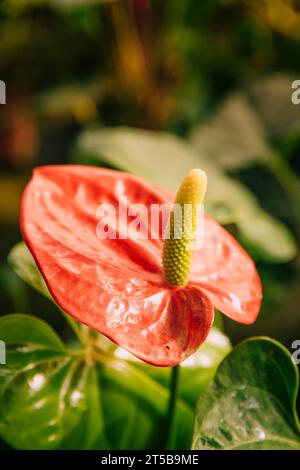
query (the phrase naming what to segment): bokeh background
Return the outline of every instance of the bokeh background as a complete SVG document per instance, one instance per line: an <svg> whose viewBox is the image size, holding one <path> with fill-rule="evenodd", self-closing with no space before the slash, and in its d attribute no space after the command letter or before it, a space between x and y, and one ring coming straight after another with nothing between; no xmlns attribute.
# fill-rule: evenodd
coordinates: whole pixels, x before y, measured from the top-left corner
<svg viewBox="0 0 300 470"><path fill-rule="evenodd" d="M21 238L18 222L20 195L35 165L77 162L110 164L109 159L100 155L121 135L120 145L126 146L126 133L134 139L134 131L118 127L124 126L154 131L159 143L161 132L166 131L183 137L199 156L199 166L209 165L214 176L207 209L233 232L255 259L263 281L264 299L261 316L255 325L247 327L225 320L224 328L234 343L253 334L267 335L278 339L290 349L292 341L300 338L300 259L299 255L300 227L300 107L291 103L292 82L300 77L300 1L294 0L61 0L0 0L0 78L7 84L7 105L0 105L0 277L1 315L13 312L31 313L47 319L58 329L63 328L63 322L53 311L50 303L19 280L6 263L9 251ZM164 175L157 160L153 160L152 174L164 182ZM160 158L169 163L168 180L173 172L172 155L165 155L162 149ZM94 133L97 145L89 146L88 132ZM139 160L137 152L130 157ZM115 128L106 134L105 128Z"/></svg>

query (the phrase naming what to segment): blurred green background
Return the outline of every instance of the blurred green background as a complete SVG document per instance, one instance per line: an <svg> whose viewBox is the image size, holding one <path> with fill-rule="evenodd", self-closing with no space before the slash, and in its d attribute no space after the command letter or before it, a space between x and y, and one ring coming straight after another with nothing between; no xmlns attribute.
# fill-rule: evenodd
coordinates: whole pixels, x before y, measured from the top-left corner
<svg viewBox="0 0 300 470"><path fill-rule="evenodd" d="M18 279L6 263L8 252L21 237L18 224L20 195L35 165L77 162L101 164L134 171L169 187L191 152L199 158L199 165L209 169L210 183L207 210L230 229L255 259L263 281L264 297L262 312L256 324L248 327L225 320L224 328L234 343L253 334L267 335L279 339L289 348L294 339L300 338L300 260L298 248L300 240L300 107L291 103L292 82L300 77L300 1L294 0L106 0L0 0L0 78L7 84L7 104L0 106L0 226L1 233L0 262L1 315L13 312L28 312L46 319L60 330L63 324L49 303ZM160 131L172 133L184 139L187 146L177 152L164 141L168 137ZM136 132L128 127L150 130L155 133Z"/></svg>

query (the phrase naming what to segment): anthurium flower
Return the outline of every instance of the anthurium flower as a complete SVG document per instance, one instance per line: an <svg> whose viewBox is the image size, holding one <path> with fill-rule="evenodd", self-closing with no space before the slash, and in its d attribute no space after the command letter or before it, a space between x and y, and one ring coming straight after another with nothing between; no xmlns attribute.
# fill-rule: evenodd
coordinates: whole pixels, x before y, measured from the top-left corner
<svg viewBox="0 0 300 470"><path fill-rule="evenodd" d="M126 229L134 219L131 214L116 225L116 219L111 214L106 217L107 226L114 233L113 237L99 238L97 231L99 220L99 207L110 205L116 208L117 219L121 218L120 198L126 196L129 207L134 204L142 204L150 212L153 205L167 205L171 208L175 197L165 190L133 175L106 169L76 165L38 167L24 192L21 210L21 227L24 238L37 263L50 292L60 307L77 320L100 332L145 362L161 366L171 366L179 363L196 351L205 340L213 322L215 307L233 320L247 324L254 322L259 312L261 301L261 284L253 262L232 236L210 217L204 217L204 243L202 249L193 251L193 243L199 229L196 208L203 201L206 185L206 175L200 170L192 170L184 179L175 200L177 206L189 204L193 207L186 228L179 239L174 236L177 228L173 208L170 213L168 228L171 235L168 239L163 237L165 228L161 225L155 234L144 213L140 228L152 236L142 238L125 237Z"/></svg>

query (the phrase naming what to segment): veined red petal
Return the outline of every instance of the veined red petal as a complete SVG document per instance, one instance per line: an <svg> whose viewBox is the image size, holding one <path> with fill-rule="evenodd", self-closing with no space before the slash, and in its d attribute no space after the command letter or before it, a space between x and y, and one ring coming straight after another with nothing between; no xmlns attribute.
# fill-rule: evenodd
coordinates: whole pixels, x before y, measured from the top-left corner
<svg viewBox="0 0 300 470"><path fill-rule="evenodd" d="M194 284L204 289L216 308L235 321L247 324L253 323L258 316L261 304L262 294L262 288L260 279L253 261L245 251L231 235L210 217L206 216L205 221L203 247L193 253L193 257L191 271L190 284Z"/></svg>
<svg viewBox="0 0 300 470"><path fill-rule="evenodd" d="M125 234L131 218L125 215L124 221L119 207L125 204L121 199L126 196L128 207L141 203L149 209L152 204L160 204L162 200L161 194L157 192L155 187L129 174L110 170L78 165L45 166L37 168L23 195L21 211L21 227L24 231L25 238L33 247L41 244L39 240L43 237L47 238L47 243L51 250L51 254L58 259L64 259L75 255L84 263L84 258L90 259L97 263L105 263L129 274L135 273L147 279L162 281L161 262L161 232L156 239L149 238L146 231L144 240L133 240ZM115 237L108 237L104 239L99 239L97 228L101 218L97 213L104 204L109 204L115 208L115 216L108 215L105 219Z"/></svg>
<svg viewBox="0 0 300 470"><path fill-rule="evenodd" d="M195 352L205 340L213 323L214 311L212 303L199 288L185 288L175 289L162 289L150 297L134 301L131 297L125 300L116 298L112 300L111 309L107 309L106 320L111 330L107 335L117 343L144 361L159 366L172 366L178 364Z"/></svg>

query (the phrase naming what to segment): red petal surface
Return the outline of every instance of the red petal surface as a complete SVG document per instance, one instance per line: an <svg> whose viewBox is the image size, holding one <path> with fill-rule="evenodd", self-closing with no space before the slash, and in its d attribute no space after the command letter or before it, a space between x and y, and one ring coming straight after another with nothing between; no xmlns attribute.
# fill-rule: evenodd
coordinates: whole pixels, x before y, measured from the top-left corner
<svg viewBox="0 0 300 470"><path fill-rule="evenodd" d="M261 282L257 272L253 261L232 236L216 222L206 215L205 220L203 249L193 252L190 284L195 284L205 290L215 307L229 317L238 322L249 324L253 323L256 319L260 310L262 295L262 291Z"/></svg>
<svg viewBox="0 0 300 470"><path fill-rule="evenodd" d="M115 221L120 219L119 206L119 196L127 196L128 205L139 203L146 205L171 203L174 197L159 187L131 175L106 169L75 165L41 167L36 170L24 193L21 211L21 226L24 238L36 261L54 298L62 308L76 319L99 331L144 361L157 365L165 366L177 364L193 353L206 338L213 320L212 302L226 314L239 321L247 323L253 321L257 315L261 296L260 283L252 261L231 236L211 219L206 218L205 242L204 249L195 253L191 281L185 288L174 289L166 286L161 268L162 226L158 228L157 239L146 237L142 240L121 239L134 216L126 218L117 228ZM102 203L111 203L116 209L116 220L112 216L108 222L111 229L117 229L117 239L98 239L96 232L98 222L97 209ZM141 226L141 230L147 237L148 231L146 223Z"/></svg>

